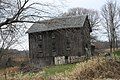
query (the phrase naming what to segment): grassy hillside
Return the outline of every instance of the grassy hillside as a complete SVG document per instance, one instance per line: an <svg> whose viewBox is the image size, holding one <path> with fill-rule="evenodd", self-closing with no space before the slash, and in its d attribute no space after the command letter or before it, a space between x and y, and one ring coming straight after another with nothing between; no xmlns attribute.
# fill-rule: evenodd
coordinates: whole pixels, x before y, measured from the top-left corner
<svg viewBox="0 0 120 80"><path fill-rule="evenodd" d="M76 65L75 63L73 64L67 64L54 66L49 67L42 69L44 70L44 74L42 74L46 77L48 76L55 75L57 73L65 73L67 71L72 71Z"/></svg>
<svg viewBox="0 0 120 80"><path fill-rule="evenodd" d="M120 58L120 50L118 50L112 53L118 58Z"/></svg>
<svg viewBox="0 0 120 80"><path fill-rule="evenodd" d="M67 75L63 73L62 74L58 74L50 77L49 78L48 80L94 80L92 79L96 80L101 79L101 80L106 79L104 80L109 79L120 79L120 61L113 59L110 60L106 58L100 57L102 58L97 58L89 60L85 62L79 63L77 63L75 67L72 71L67 73Z"/></svg>
<svg viewBox="0 0 120 80"><path fill-rule="evenodd" d="M91 80L97 80L102 79L100 80L107 79L120 79L120 61L118 60L113 59L115 58L111 59L108 59L104 57L97 57L93 59L91 59L89 60L84 62L72 64L60 65L47 67L42 70L41 70L38 72L25 72L25 73L20 70L20 67L12 67L0 69L0 80L86 80L84 79ZM119 51L114 53L117 54L115 55L119 56ZM25 68L27 69L30 67Z"/></svg>
<svg viewBox="0 0 120 80"><path fill-rule="evenodd" d="M48 79L49 76L53 76L59 73L63 73L72 71L76 65L77 64L67 64L65 65L60 65L48 67L44 68L42 71L36 72L29 72L23 73L22 70L21 72L19 67L10 67L5 69L5 68L0 69L0 80L11 80L9 79L16 80L41 80Z"/></svg>

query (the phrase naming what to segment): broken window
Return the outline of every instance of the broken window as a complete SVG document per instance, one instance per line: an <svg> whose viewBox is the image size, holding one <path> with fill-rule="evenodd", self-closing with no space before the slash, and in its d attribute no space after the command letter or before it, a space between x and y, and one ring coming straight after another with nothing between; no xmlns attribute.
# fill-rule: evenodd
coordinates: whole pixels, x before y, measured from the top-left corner
<svg viewBox="0 0 120 80"><path fill-rule="evenodd" d="M38 47L41 48L42 48L42 44L38 44Z"/></svg>
<svg viewBox="0 0 120 80"><path fill-rule="evenodd" d="M69 51L70 49L70 47L67 47L66 50Z"/></svg>
<svg viewBox="0 0 120 80"><path fill-rule="evenodd" d="M38 45L38 52L41 53L42 53L43 49L42 51L42 44L40 42Z"/></svg>
<svg viewBox="0 0 120 80"><path fill-rule="evenodd" d="M38 36L38 40L42 41L40 40L42 40L42 35L40 33Z"/></svg>
<svg viewBox="0 0 120 80"><path fill-rule="evenodd" d="M56 34L52 33L52 39L55 39L55 35Z"/></svg>

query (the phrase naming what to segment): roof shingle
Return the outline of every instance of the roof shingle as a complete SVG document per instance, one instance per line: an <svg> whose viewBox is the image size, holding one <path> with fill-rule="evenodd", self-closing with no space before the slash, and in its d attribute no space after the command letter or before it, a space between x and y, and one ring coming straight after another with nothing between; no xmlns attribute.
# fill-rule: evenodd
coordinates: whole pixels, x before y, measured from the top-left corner
<svg viewBox="0 0 120 80"><path fill-rule="evenodd" d="M65 28L73 28L77 27L75 28L79 27L83 27L83 25L87 16L85 15L81 15L83 16L76 16L61 18L56 18L48 20L41 21L40 23L35 23L29 28L27 32L30 33L39 32L53 30Z"/></svg>

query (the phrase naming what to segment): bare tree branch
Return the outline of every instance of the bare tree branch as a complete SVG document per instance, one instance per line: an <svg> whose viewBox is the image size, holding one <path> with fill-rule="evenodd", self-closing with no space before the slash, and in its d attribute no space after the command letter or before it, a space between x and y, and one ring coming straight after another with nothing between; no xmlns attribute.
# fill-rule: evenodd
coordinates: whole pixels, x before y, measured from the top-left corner
<svg viewBox="0 0 120 80"><path fill-rule="evenodd" d="M17 43L18 43L19 39L20 38L24 35L21 34L25 33L27 27L25 26L29 23L44 23L44 21L42 22L38 20L42 19L51 18L55 17L53 15L55 14L52 14L51 10L55 10L56 6L52 5L53 4L41 3L36 2L34 3L29 3L30 0L0 0L1 1L0 4L0 17L1 15L0 20L0 60L2 55L1 52L1 50L6 49L8 49L13 45ZM55 12L57 12L56 10Z"/></svg>
<svg viewBox="0 0 120 80"><path fill-rule="evenodd" d="M117 41L116 43L117 39L116 41L117 37L116 33L117 27L119 27L120 24L119 23L120 19L119 21L118 14L118 10L117 6L118 8L117 2L111 1L107 1L107 2L103 7L101 13L103 18L102 22L103 20L104 25L103 25L105 28L107 32L110 46L110 52L112 52L112 48L114 52L115 48Z"/></svg>

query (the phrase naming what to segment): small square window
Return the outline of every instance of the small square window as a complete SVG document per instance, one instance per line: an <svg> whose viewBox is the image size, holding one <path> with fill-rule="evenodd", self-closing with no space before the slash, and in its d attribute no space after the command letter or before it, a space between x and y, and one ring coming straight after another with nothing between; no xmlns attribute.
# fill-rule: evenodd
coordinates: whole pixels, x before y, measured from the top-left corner
<svg viewBox="0 0 120 80"><path fill-rule="evenodd" d="M67 44L66 50L70 50L70 42L67 37L66 46Z"/></svg>

